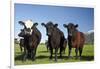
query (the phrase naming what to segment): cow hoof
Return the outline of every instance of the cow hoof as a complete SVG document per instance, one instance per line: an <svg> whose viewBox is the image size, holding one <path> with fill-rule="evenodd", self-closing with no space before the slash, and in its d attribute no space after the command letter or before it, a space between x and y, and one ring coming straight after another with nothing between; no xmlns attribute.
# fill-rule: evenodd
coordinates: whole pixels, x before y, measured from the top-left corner
<svg viewBox="0 0 100 69"><path fill-rule="evenodd" d="M52 57L49 57L49 59L52 59Z"/></svg>
<svg viewBox="0 0 100 69"><path fill-rule="evenodd" d="M35 61L35 59L32 59L32 61Z"/></svg>
<svg viewBox="0 0 100 69"><path fill-rule="evenodd" d="M81 56L80 58L79 56L79 60L82 60Z"/></svg>
<svg viewBox="0 0 100 69"><path fill-rule="evenodd" d="M32 61L35 61L35 58L33 58Z"/></svg>
<svg viewBox="0 0 100 69"><path fill-rule="evenodd" d="M62 56L59 57L62 59Z"/></svg>

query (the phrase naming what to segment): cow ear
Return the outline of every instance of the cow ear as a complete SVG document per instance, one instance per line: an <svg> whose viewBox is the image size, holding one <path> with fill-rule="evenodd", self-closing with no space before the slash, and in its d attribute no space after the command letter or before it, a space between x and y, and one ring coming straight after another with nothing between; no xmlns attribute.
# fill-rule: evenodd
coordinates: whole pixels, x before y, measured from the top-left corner
<svg viewBox="0 0 100 69"><path fill-rule="evenodd" d="M57 27L58 25L59 24L55 24L54 27Z"/></svg>
<svg viewBox="0 0 100 69"><path fill-rule="evenodd" d="M37 26L38 24L39 23L34 23L33 26Z"/></svg>
<svg viewBox="0 0 100 69"><path fill-rule="evenodd" d="M34 23L32 27L30 28L33 29L33 27L37 26L38 24L39 23Z"/></svg>
<svg viewBox="0 0 100 69"><path fill-rule="evenodd" d="M78 26L78 24L76 24L75 27L76 29Z"/></svg>
<svg viewBox="0 0 100 69"><path fill-rule="evenodd" d="M26 28L25 23L23 21L19 21L20 26L21 25L25 27L23 28Z"/></svg>
<svg viewBox="0 0 100 69"><path fill-rule="evenodd" d="M46 24L42 23L40 24L45 27L46 27Z"/></svg>
<svg viewBox="0 0 100 69"><path fill-rule="evenodd" d="M22 21L19 21L20 26L21 25L25 25L26 24Z"/></svg>
<svg viewBox="0 0 100 69"><path fill-rule="evenodd" d="M69 27L65 24L62 25L66 28Z"/></svg>

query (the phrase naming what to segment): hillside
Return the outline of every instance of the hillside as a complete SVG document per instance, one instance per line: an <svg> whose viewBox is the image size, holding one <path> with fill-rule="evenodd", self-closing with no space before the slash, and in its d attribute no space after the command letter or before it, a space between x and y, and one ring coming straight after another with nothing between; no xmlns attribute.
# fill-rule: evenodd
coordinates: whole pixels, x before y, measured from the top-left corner
<svg viewBox="0 0 100 69"><path fill-rule="evenodd" d="M88 44L94 44L94 31L90 31L86 33L85 34L85 41L86 39L85 43Z"/></svg>

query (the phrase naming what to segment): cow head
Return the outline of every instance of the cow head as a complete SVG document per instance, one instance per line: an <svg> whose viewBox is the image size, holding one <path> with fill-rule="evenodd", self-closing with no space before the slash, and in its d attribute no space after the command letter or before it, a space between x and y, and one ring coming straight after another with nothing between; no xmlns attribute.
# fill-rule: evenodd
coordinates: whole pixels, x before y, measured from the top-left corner
<svg viewBox="0 0 100 69"><path fill-rule="evenodd" d="M33 30L34 30L34 26L35 28L38 24L39 23L35 23L33 24L32 20L29 20L25 21L19 21L19 24L25 27L22 29L21 28L21 32L17 35L21 37L27 36L30 36L31 35Z"/></svg>
<svg viewBox="0 0 100 69"><path fill-rule="evenodd" d="M50 36L51 36L51 35L54 30L54 28L58 26L58 24L52 24L54 23L50 21L46 24L42 23L43 24L40 24L46 28L47 35Z"/></svg>
<svg viewBox="0 0 100 69"><path fill-rule="evenodd" d="M64 24L63 25L66 29L67 27L68 33L68 35L71 36L75 35L75 34L77 30L76 28L78 27L78 24L74 25L73 23L69 23L68 25Z"/></svg>
<svg viewBox="0 0 100 69"><path fill-rule="evenodd" d="M25 35L24 29L19 30L22 31L17 35L20 37L24 37Z"/></svg>

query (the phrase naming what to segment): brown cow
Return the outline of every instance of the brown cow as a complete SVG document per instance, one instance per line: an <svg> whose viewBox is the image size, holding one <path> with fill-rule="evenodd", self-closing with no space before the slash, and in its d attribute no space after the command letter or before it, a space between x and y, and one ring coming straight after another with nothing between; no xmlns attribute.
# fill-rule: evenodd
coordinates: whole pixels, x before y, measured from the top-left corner
<svg viewBox="0 0 100 69"><path fill-rule="evenodd" d="M78 24L74 25L73 23L69 23L67 26L66 24L62 25L66 28L67 28L68 32L68 40L69 50L68 57L70 57L71 49L73 48L77 48L75 49L76 57L77 59L78 56L78 49L79 51L79 55L81 60L81 56L83 48L85 41L85 37L83 33L77 30Z"/></svg>

